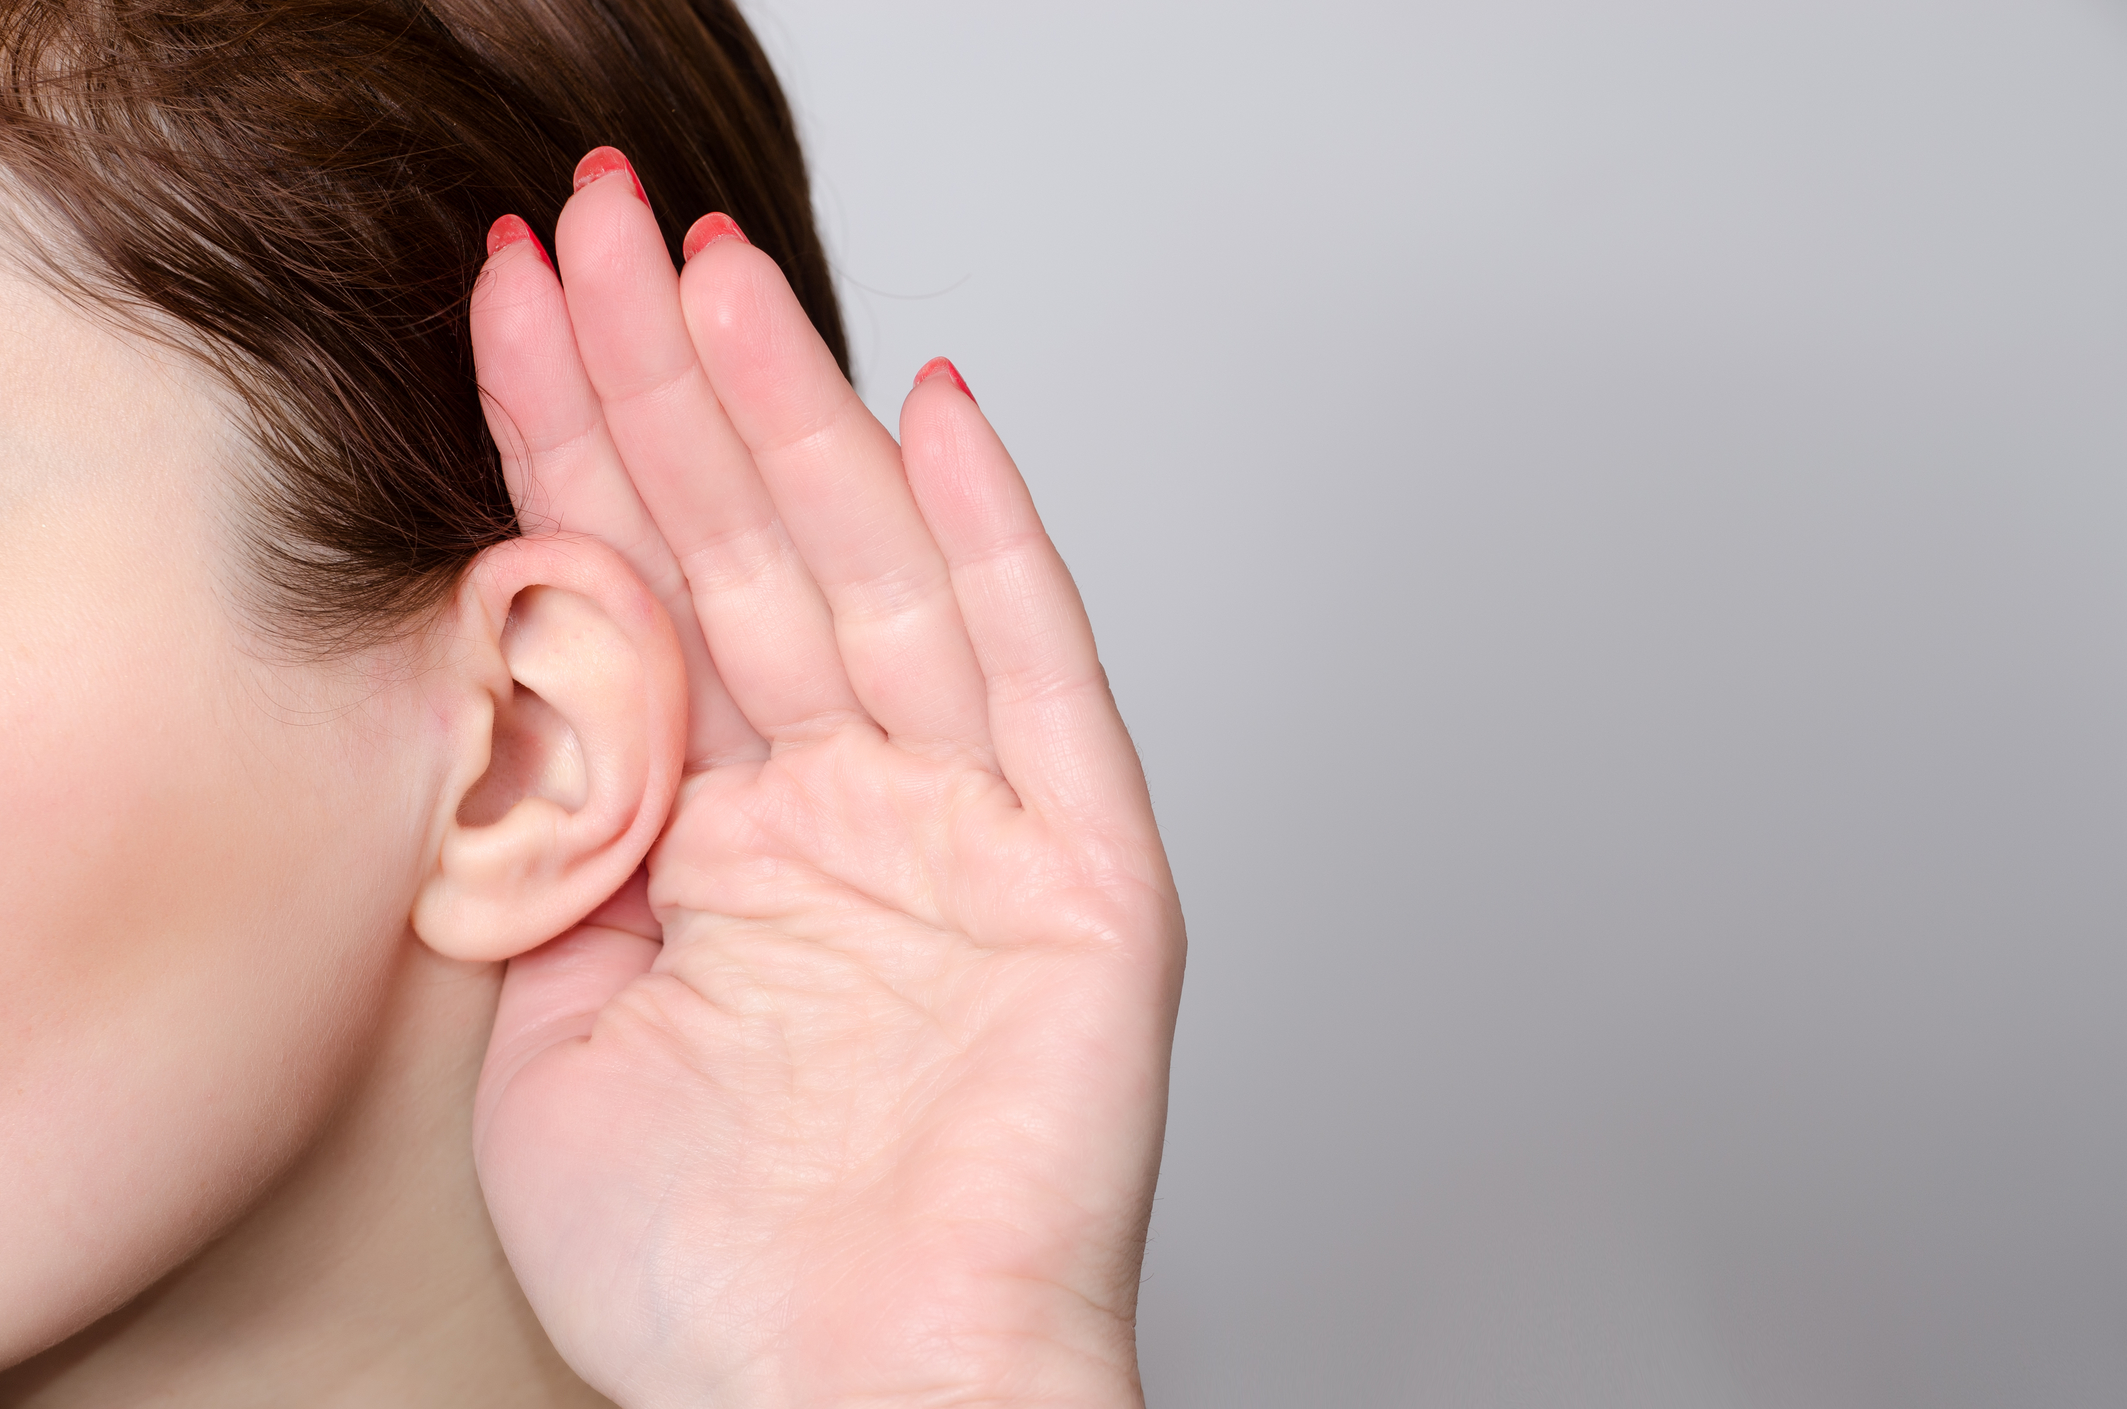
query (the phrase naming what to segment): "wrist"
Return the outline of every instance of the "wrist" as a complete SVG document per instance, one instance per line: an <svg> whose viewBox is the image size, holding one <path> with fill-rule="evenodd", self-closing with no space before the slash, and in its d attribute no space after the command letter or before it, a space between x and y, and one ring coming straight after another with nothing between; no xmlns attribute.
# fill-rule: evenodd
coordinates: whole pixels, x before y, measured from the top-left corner
<svg viewBox="0 0 2127 1409"><path fill-rule="evenodd" d="M863 1327L847 1326L839 1337L825 1327L792 1338L793 1344L754 1358L733 1373L664 1377L665 1390L613 1395L625 1409L1005 1409L1143 1409L1133 1329L1090 1307L1084 1307L1072 1334L1024 1334L957 1328L942 1316L922 1316L924 1328L899 1327L891 1337L871 1338Z"/></svg>

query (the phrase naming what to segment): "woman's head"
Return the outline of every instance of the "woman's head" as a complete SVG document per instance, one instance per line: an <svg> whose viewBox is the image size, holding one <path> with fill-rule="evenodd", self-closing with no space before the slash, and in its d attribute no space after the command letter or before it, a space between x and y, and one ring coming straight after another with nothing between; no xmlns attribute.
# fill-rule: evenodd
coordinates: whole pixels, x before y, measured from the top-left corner
<svg viewBox="0 0 2127 1409"><path fill-rule="evenodd" d="M437 602L473 555L514 532L514 518L473 385L464 306L490 221L508 210L550 234L578 156L601 143L621 146L658 195L672 239L702 210L726 210L780 263L838 357L843 343L789 112L750 32L725 0L0 0L0 158L20 221L12 243L30 266L85 307L175 340L236 393L252 450L230 518L246 549L258 624L305 653L367 638Z"/></svg>
<svg viewBox="0 0 2127 1409"><path fill-rule="evenodd" d="M316 1134L366 1059L415 917L429 942L461 959L491 959L585 908L634 868L674 783L680 707L672 630L620 559L592 544L521 540L473 382L465 310L489 222L508 210L549 232L581 151L608 142L630 153L675 236L696 213L723 208L780 262L838 356L841 337L789 115L757 47L730 5L703 0L0 0L0 440L0 774L8 864L0 889L0 1212L0 1364L71 1330L145 1285L228 1222Z"/></svg>

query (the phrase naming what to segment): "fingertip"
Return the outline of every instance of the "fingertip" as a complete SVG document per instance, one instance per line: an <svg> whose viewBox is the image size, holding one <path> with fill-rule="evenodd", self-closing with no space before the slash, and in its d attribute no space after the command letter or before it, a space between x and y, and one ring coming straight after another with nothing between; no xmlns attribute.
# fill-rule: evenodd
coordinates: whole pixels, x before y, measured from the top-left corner
<svg viewBox="0 0 2127 1409"><path fill-rule="evenodd" d="M703 366L716 377L720 368L728 372L787 355L795 346L785 336L796 332L795 323L801 319L808 330L811 326L776 261L748 241L717 239L701 247L681 269L681 304Z"/></svg>
<svg viewBox="0 0 2127 1409"><path fill-rule="evenodd" d="M916 373L912 389L941 376L946 377L972 403L980 406L965 380L951 361L943 356L932 358Z"/></svg>
<svg viewBox="0 0 2127 1409"><path fill-rule="evenodd" d="M794 424L817 424L848 411L856 395L774 258L753 244L718 239L686 264L681 276L681 306L698 358L741 439L754 446L794 431Z"/></svg>
<svg viewBox="0 0 2127 1409"><path fill-rule="evenodd" d="M755 314L764 313L787 297L796 303L778 263L743 235L734 222L725 230L729 217L714 212L696 221L683 241L682 299L701 309L715 308L718 323L733 315L737 306L744 306Z"/></svg>
<svg viewBox="0 0 2127 1409"><path fill-rule="evenodd" d="M713 212L701 217L691 226L683 240L683 257L689 262L704 249L720 240L733 239L742 244L752 244L744 232L731 217L720 212Z"/></svg>
<svg viewBox="0 0 2127 1409"><path fill-rule="evenodd" d="M514 214L506 214L494 222L486 237L486 254L491 259L512 245L528 242L551 271L555 266L542 243L526 221Z"/></svg>
<svg viewBox="0 0 2127 1409"><path fill-rule="evenodd" d="M634 192L646 207L650 204L645 190L631 163L623 153L611 146L601 146L591 150L579 162L572 176L572 190L579 193L588 185L606 176L621 172L627 173Z"/></svg>

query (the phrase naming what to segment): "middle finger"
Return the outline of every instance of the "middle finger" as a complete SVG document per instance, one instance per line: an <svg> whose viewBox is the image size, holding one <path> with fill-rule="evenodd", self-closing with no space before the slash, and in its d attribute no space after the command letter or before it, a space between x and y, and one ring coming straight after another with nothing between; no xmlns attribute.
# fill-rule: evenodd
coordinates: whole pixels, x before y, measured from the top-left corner
<svg viewBox="0 0 2127 1409"><path fill-rule="evenodd" d="M831 611L838 648L858 698L892 738L913 751L995 767L985 689L943 556L911 493L897 444L857 397L773 260L739 240L723 240L696 252L682 278L681 306L697 357Z"/></svg>
<svg viewBox="0 0 2127 1409"><path fill-rule="evenodd" d="M621 154L604 147L588 155L577 169L578 190L561 215L556 241L579 350L628 473L684 571L719 674L757 733L784 743L830 730L863 710L843 668L826 602L791 543L769 495L702 370L680 313L677 277L653 216Z"/></svg>

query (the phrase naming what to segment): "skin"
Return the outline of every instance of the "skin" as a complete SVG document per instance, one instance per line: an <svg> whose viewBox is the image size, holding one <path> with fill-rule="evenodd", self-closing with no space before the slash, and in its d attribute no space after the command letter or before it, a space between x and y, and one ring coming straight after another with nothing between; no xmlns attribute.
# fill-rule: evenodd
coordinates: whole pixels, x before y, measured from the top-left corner
<svg viewBox="0 0 2127 1409"><path fill-rule="evenodd" d="M509 680L498 636L477 628L537 562L501 562L411 647L311 667L278 663L231 610L228 465L243 452L219 392L185 361L95 325L31 282L0 274L0 556L0 797L0 975L0 1366L61 1343L0 1375L0 1401L12 1404L574 1404L599 1402L559 1361L508 1274L481 1203L469 1153L470 1102L501 978L496 966L448 957L415 936L407 917L434 874L451 807L514 721L491 698ZM593 591L643 610L641 586L611 558ZM655 831L639 827L607 869L623 878Z"/></svg>
<svg viewBox="0 0 2127 1409"><path fill-rule="evenodd" d="M715 674L695 667L687 782L648 869L647 909L630 924L585 927L510 969L475 1120L480 1170L500 1234L540 1319L585 1379L625 1404L1140 1404L1133 1331L1139 1264L1156 1170L1183 947L1180 914L1138 762L1110 696L1080 599L1010 459L973 401L940 376L910 393L897 446L842 378L772 261L737 237L708 243L676 278L631 174L594 152L557 227L558 280L527 242L500 250L473 300L473 334L507 472L527 516L628 545L636 567L706 642Z"/></svg>
<svg viewBox="0 0 2127 1409"><path fill-rule="evenodd" d="M0 1361L90 1327L0 1382L10 1403L561 1403L582 1392L527 1330L525 1304L582 1380L622 1405L1139 1404L1133 1321L1182 963L1182 923L1135 755L1108 693L1081 604L1009 458L974 403L943 376L911 392L897 442L863 410L770 261L739 238L716 240L676 275L629 173L589 161L557 234L558 278L525 242L498 251L473 296L480 378L529 536L486 555L438 622L373 658L302 667L269 664L230 617L212 508L230 437L209 390L163 360L128 382L92 436L78 400L102 375L40 387L38 429L8 428L56 468L7 510L6 549L37 560L6 605L7 727L36 742L7 760L17 867L0 895L9 991L0 1108L1 1245L31 1249L0 1280ZM147 661L174 696L122 689ZM142 376L174 378L162 404L138 395ZM470 1150L492 1230L470 1198Z"/></svg>

